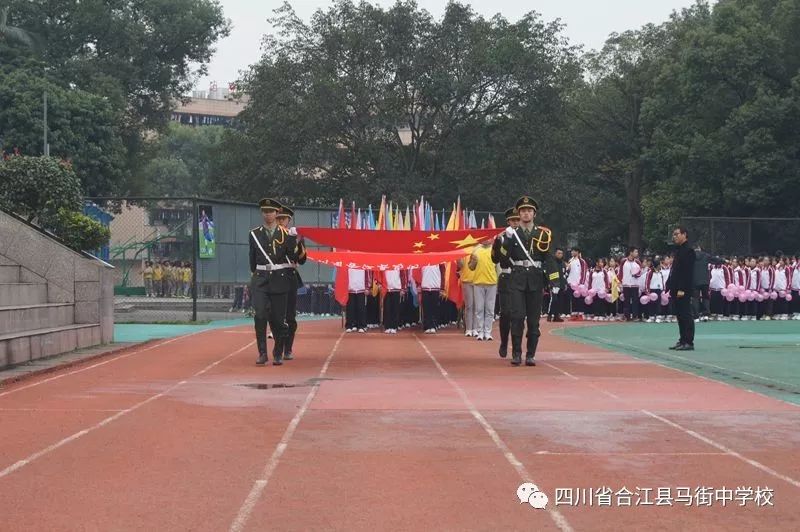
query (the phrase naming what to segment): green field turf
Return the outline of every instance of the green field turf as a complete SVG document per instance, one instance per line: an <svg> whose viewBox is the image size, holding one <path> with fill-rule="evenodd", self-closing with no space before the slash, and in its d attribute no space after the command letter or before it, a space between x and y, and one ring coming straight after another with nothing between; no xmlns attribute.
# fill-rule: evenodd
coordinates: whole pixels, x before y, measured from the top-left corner
<svg viewBox="0 0 800 532"><path fill-rule="evenodd" d="M206 324L148 324L128 323L116 324L114 328L114 342L121 343L136 343L156 339L170 338L205 330L241 326L253 326L253 318L242 317L226 320L213 321ZM313 321L319 319L341 319L337 316L333 317L317 316L298 316L298 322L307 321Z"/></svg>
<svg viewBox="0 0 800 532"><path fill-rule="evenodd" d="M702 376L800 405L800 321L730 322L696 323L695 352L675 352L667 349L677 341L678 324L613 324L590 327L574 327L562 329L557 332L575 340L599 346Z"/></svg>

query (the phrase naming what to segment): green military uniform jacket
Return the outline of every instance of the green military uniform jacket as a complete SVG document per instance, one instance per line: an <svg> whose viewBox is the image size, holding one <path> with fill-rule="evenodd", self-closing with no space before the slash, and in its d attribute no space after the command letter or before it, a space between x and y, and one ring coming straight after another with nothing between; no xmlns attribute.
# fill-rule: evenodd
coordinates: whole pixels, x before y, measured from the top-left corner
<svg viewBox="0 0 800 532"><path fill-rule="evenodd" d="M527 291L542 290L548 283L553 286L558 286L559 274L555 259L551 253L552 233L548 228L534 225L533 230L527 234L521 225L515 230L518 237L503 235L503 239L500 249L500 255L508 260L512 267L509 285L511 289ZM541 268L533 265L521 266L514 263L530 260L541 263Z"/></svg>
<svg viewBox="0 0 800 532"><path fill-rule="evenodd" d="M292 286L292 279L296 274L296 269L290 264L297 261L297 238L288 234L288 230L280 226L276 226L271 238L264 225L251 230L249 241L249 259L250 271L258 282L258 287L265 289L267 293L281 294L289 292ZM264 252L268 255L270 260L265 257Z"/></svg>

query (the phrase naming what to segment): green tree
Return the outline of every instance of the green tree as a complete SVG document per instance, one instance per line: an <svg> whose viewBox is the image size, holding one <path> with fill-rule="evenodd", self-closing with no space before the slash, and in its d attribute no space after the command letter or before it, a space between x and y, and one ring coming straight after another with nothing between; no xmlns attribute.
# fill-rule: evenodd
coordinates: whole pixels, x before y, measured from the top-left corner
<svg viewBox="0 0 800 532"><path fill-rule="evenodd" d="M80 182L69 164L52 157L9 156L0 162L0 207L14 212L44 227L51 228L56 222L61 210L74 211L80 209L81 201Z"/></svg>
<svg viewBox="0 0 800 532"><path fill-rule="evenodd" d="M450 201L462 191L476 208L496 208L477 187L491 188L506 177L495 175L497 165L475 157L496 157L484 149L470 154L475 162L465 175L456 164L465 139L481 139L507 120L533 120L545 123L562 108L559 89L581 75L575 52L560 36L561 25L545 23L534 13L513 24L499 16L486 20L462 4L451 2L440 22L410 1L399 2L387 11L368 3L339 0L328 11L318 11L306 25L285 5L274 22L278 34L265 39L265 54L242 82L252 100L240 118L241 128L226 135L222 191L240 197L269 192L293 202L332 205L341 195L363 202L374 201L376 194L387 193L402 202L423 193L435 201ZM503 205L528 189L531 176L548 171L538 162L519 166L512 185L500 187ZM529 132L551 131L543 125Z"/></svg>
<svg viewBox="0 0 800 532"><path fill-rule="evenodd" d="M204 126L193 127L172 123L164 133L152 139L146 149L149 160L139 172L139 180L144 191L148 195L187 196L197 195L202 196L213 196L218 194L215 184L221 157L224 128L220 126Z"/></svg>
<svg viewBox="0 0 800 532"><path fill-rule="evenodd" d="M683 215L780 216L796 210L800 195L797 185L800 168L800 133L796 125L800 115L800 59L797 54L800 49L800 3L790 0L722 0L715 5L706 23L693 26L682 38L681 54L669 56L656 81L656 89L643 110L643 122L653 141L646 154L653 167L656 180L652 191L644 201L649 230L656 233L666 224L677 222Z"/></svg>
<svg viewBox="0 0 800 532"><path fill-rule="evenodd" d="M45 2L32 2L24 0L6 0L19 26L42 36L46 43L42 58L49 68L50 75L69 85L107 98L117 110L125 113L126 125L135 130L163 127L175 100L190 91L196 75L204 74L216 41L229 34L229 25L217 0L131 0L99 1L56 0Z"/></svg>
<svg viewBox="0 0 800 532"><path fill-rule="evenodd" d="M42 70L24 68L12 70L0 79L0 147L8 149L15 147L28 155L42 153L43 113L43 93L48 93L48 139L51 155L72 161L75 171L80 179L84 193L91 195L119 192L127 173L127 154L121 138L118 124L120 116L105 98L77 89L66 88L49 81Z"/></svg>
<svg viewBox="0 0 800 532"><path fill-rule="evenodd" d="M23 28L14 26L9 24L10 6L4 5L0 2L0 41L4 41L8 43L27 47L32 50L39 50L41 47L41 39L38 35Z"/></svg>

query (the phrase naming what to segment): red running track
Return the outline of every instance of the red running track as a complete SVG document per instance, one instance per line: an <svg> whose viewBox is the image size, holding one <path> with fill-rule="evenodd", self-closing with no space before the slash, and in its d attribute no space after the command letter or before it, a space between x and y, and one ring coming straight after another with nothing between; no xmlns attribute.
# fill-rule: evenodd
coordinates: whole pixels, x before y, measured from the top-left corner
<svg viewBox="0 0 800 532"><path fill-rule="evenodd" d="M436 335L342 335L337 321L301 323L296 360L279 367L257 367L250 329L215 330L162 342L19 383L0 391L0 530L616 530L796 530L800 529L800 407L619 354L575 343L545 331L536 368L514 368L495 354L497 343L476 342L450 330ZM729 489L768 487L773 499L711 505L636 505L636 501L655 502L657 488L669 488L673 499L679 487ZM622 499L555 505L556 492L578 494L577 488L601 489L606 486L616 493L624 487L635 494L630 507L618 506ZM518 502L515 489L524 480L535 482L551 499L546 511ZM262 390L244 384L279 385Z"/></svg>

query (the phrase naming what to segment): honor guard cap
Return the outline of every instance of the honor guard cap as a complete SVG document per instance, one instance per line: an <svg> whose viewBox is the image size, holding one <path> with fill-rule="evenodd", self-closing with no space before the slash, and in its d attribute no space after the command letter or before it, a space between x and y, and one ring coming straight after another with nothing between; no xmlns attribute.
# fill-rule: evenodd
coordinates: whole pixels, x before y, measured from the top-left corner
<svg viewBox="0 0 800 532"><path fill-rule="evenodd" d="M505 219L508 220L515 219L519 218L519 214L516 208L510 208L505 211Z"/></svg>
<svg viewBox="0 0 800 532"><path fill-rule="evenodd" d="M287 207L283 206L281 206L278 211L277 217L286 217L293 218L294 216L294 211L291 209Z"/></svg>
<svg viewBox="0 0 800 532"><path fill-rule="evenodd" d="M519 198L515 205L516 212L524 208L531 208L535 210L533 211L538 211L538 203L532 198L528 196L524 196Z"/></svg>
<svg viewBox="0 0 800 532"><path fill-rule="evenodd" d="M273 199L269 198L264 198L259 201L260 210L264 212L273 211L279 212L282 207L280 203Z"/></svg>

